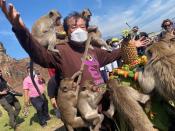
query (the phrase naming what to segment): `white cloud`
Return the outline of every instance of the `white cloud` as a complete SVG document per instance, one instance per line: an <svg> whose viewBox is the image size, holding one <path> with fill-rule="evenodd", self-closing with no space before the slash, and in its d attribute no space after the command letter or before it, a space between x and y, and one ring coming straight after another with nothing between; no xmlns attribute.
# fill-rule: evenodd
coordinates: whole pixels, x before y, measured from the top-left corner
<svg viewBox="0 0 175 131"><path fill-rule="evenodd" d="M146 0L140 1L141 0L136 0L137 4L135 3L134 3L128 8L124 8L116 12L116 11L111 13L110 9L105 15L95 16L93 14L92 22L93 24L98 25L103 35L103 37L111 36L115 36L119 34L121 34L122 29L127 28L127 26L125 23L127 22L132 25L130 26L138 25L141 29L143 31L147 31L149 32L161 30L160 25L163 19L175 17L175 8L173 8L175 5L175 0L170 0L166 1L162 0L158 0L150 1Z"/></svg>

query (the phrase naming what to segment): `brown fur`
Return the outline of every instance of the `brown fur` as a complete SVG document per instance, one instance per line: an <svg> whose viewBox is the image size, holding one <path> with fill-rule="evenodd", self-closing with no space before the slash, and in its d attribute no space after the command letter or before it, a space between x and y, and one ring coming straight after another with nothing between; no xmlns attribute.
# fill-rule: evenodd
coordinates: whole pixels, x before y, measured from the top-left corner
<svg viewBox="0 0 175 131"><path fill-rule="evenodd" d="M77 105L78 93L79 85L76 84L73 79L69 78L66 78L62 80L60 84L59 91L58 89L57 103L61 113L61 117L64 123L68 129L69 131L73 131L73 128L84 127L86 126L86 124L84 120L80 117L77 117Z"/></svg>
<svg viewBox="0 0 175 131"><path fill-rule="evenodd" d="M113 49L109 47L111 46L108 46L106 42L101 38L101 33L98 28L99 27L91 27L91 25L88 29L88 35L92 37L92 38L91 42L92 46L98 47L102 47L102 46L106 48L106 49L110 51Z"/></svg>
<svg viewBox="0 0 175 131"><path fill-rule="evenodd" d="M88 29L87 28L88 34L88 35L92 37L91 41L91 45L96 47L100 47L99 48L103 46L109 51L110 51L113 49L109 47L111 46L108 46L106 42L101 38L102 36L100 31L97 26L89 26ZM82 14L82 15L86 20L88 22L88 26L89 24L89 22L92 15L91 11L88 9L84 9L81 14Z"/></svg>
<svg viewBox="0 0 175 131"><path fill-rule="evenodd" d="M168 33L158 42L153 44L149 47L147 49L148 62L145 67L142 77L140 77L139 82L142 88L148 92L150 92L154 89L155 89L167 100L175 100L175 43L174 36L169 33Z"/></svg>
<svg viewBox="0 0 175 131"><path fill-rule="evenodd" d="M104 117L103 115L98 113L98 104L102 98L103 94L103 92L97 92L97 90L96 89L100 87L94 86L94 84L88 81L86 81L82 88L84 88L84 90L80 91L78 98L78 110L79 110L82 117L89 122L94 126L96 126L91 130L95 131L99 131L100 126L101 128L101 124L102 122Z"/></svg>
<svg viewBox="0 0 175 131"><path fill-rule="evenodd" d="M111 80L107 83L110 92L111 98L113 102L114 106L121 118L123 118L125 122L129 125L131 131L152 131L156 130L154 129L152 124L145 113L142 108L139 104L138 101L143 98L145 97L146 99L146 95L140 93L134 89L133 88L120 85L118 81L116 80Z"/></svg>
<svg viewBox="0 0 175 131"><path fill-rule="evenodd" d="M32 29L32 34L37 41L43 46L47 48L48 50L56 52L60 52L59 51L55 49L55 45L61 43L65 42L65 40L66 34L61 34L64 30L60 20L61 18L61 14L55 10L50 10L49 13L41 17L33 24Z"/></svg>

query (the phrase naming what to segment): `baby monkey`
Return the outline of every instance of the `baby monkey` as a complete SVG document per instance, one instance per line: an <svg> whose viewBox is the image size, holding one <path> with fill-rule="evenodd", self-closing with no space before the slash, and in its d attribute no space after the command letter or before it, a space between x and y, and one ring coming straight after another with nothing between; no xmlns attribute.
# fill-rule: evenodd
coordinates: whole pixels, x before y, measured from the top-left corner
<svg viewBox="0 0 175 131"><path fill-rule="evenodd" d="M85 81L84 85L81 88L81 90L78 97L78 104L77 106L80 113L82 117L83 118L88 122L91 124L90 129L92 131L99 131L99 129L104 118L103 114L99 114L98 111L98 105L102 98L104 93L104 91L100 89L102 87L95 86L93 82L91 81Z"/></svg>
<svg viewBox="0 0 175 131"><path fill-rule="evenodd" d="M58 90L57 103L61 113L61 118L63 121L68 130L69 131L74 131L74 129L72 128L87 127L86 123L82 118L77 116L77 103L79 88L80 88L78 84L75 82L74 81L75 77L73 74L72 78L65 78L62 80L61 80L59 89Z"/></svg>

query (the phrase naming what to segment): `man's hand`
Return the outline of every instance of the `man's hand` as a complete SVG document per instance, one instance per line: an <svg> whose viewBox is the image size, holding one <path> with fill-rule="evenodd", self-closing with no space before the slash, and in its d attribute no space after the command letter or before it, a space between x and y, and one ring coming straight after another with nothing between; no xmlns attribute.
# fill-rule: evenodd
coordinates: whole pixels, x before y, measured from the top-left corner
<svg viewBox="0 0 175 131"><path fill-rule="evenodd" d="M55 98L51 98L50 100L53 107L56 108L57 108L57 103Z"/></svg>
<svg viewBox="0 0 175 131"><path fill-rule="evenodd" d="M20 17L19 11L18 13L17 11L14 7L13 4L9 4L9 6L7 10L6 1L4 0L0 0L0 7L2 11L8 20L14 28L21 29L25 28L25 26L21 18Z"/></svg>
<svg viewBox="0 0 175 131"><path fill-rule="evenodd" d="M131 41L130 39L130 43L132 43L137 47L142 47L146 46L150 44L150 39L146 38L145 40L145 37L141 37L141 38L137 40L136 41L134 37Z"/></svg>
<svg viewBox="0 0 175 131"><path fill-rule="evenodd" d="M7 90L2 90L4 91L0 92L1 95L3 95L7 94Z"/></svg>

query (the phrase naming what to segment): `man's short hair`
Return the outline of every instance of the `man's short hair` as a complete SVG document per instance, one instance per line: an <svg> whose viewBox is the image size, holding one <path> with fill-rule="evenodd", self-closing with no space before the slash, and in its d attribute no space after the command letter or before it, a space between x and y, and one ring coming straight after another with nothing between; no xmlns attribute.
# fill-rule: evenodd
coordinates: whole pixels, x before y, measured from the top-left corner
<svg viewBox="0 0 175 131"><path fill-rule="evenodd" d="M145 32L140 32L140 37L148 37L148 34Z"/></svg>
<svg viewBox="0 0 175 131"><path fill-rule="evenodd" d="M86 27L88 27L88 23L85 18L80 14L82 13L74 12L72 13L71 13L66 17L65 18L63 23L64 29L66 32L67 34L69 26L68 24L68 20L71 18L75 18L73 19L78 20L80 18L84 19L84 20L86 23Z"/></svg>

